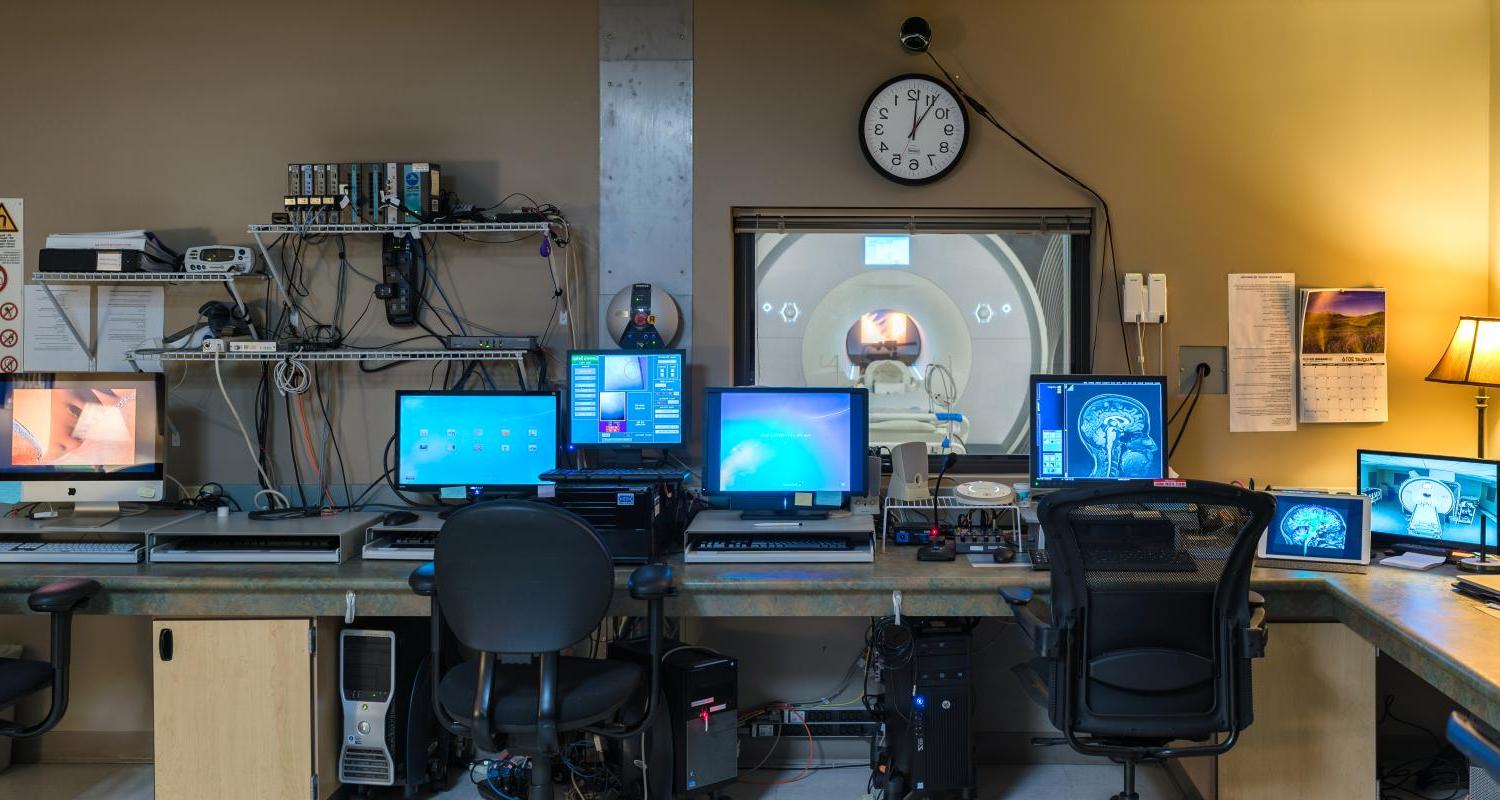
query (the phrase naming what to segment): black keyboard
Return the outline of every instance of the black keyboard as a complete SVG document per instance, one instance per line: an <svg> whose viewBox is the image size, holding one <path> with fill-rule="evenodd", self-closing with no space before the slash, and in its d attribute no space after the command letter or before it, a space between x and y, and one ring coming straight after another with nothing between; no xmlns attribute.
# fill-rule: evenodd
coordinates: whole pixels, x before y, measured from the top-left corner
<svg viewBox="0 0 1500 800"><path fill-rule="evenodd" d="M249 536L203 536L199 537L184 537L171 542L172 549L206 552L273 551L333 551L339 548L339 538L332 536L306 536L263 537Z"/></svg>
<svg viewBox="0 0 1500 800"><path fill-rule="evenodd" d="M853 550L853 545L844 537L816 537L781 535L765 535L763 536L721 536L700 538L695 541L695 549L702 551L733 552L776 551L842 551Z"/></svg>
<svg viewBox="0 0 1500 800"><path fill-rule="evenodd" d="M426 549L431 549L435 547L437 536L436 531L427 533L405 534L397 537L387 542L386 546L393 548Z"/></svg>
<svg viewBox="0 0 1500 800"><path fill-rule="evenodd" d="M551 470L540 475L541 480L563 483L681 483L689 479L690 473L685 469L665 467L611 467L609 468L586 468L578 469L568 468Z"/></svg>
<svg viewBox="0 0 1500 800"><path fill-rule="evenodd" d="M1040 548L1027 551L1031 559L1031 566L1034 571L1050 571L1051 567L1049 554L1045 549Z"/></svg>
<svg viewBox="0 0 1500 800"><path fill-rule="evenodd" d="M1197 570L1197 566L1191 555L1185 551L1169 549L1109 549L1087 551L1084 555L1084 566L1085 570L1144 572L1192 572Z"/></svg>

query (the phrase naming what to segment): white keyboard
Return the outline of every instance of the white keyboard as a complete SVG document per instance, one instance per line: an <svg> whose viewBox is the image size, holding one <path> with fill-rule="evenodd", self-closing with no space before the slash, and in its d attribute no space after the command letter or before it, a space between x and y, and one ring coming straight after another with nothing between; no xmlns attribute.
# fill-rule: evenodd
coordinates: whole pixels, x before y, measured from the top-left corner
<svg viewBox="0 0 1500 800"><path fill-rule="evenodd" d="M5 541L0 543L0 563L13 562L54 563L136 563L141 562L144 552L140 543L124 542Z"/></svg>

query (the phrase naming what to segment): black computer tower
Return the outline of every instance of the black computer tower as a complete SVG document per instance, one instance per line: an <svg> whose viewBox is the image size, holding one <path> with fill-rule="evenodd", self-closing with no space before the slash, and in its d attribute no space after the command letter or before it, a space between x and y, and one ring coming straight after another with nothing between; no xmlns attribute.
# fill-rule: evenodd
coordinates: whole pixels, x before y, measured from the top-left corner
<svg viewBox="0 0 1500 800"><path fill-rule="evenodd" d="M674 796L691 796L735 782L738 774L737 690L738 672L737 659L706 649L690 646L669 639L663 642L662 653L668 653L662 664L662 691L666 704L657 718L659 724L669 727L672 743L672 788ZM649 642L643 638L611 643L608 657L649 666ZM650 769L657 769L662 759L651 758Z"/></svg>
<svg viewBox="0 0 1500 800"><path fill-rule="evenodd" d="M451 736L438 726L431 704L431 675L427 625L415 620L404 620L395 625L382 625L380 629L344 629L340 635L340 692L344 721L338 771L340 782L357 787L400 787L405 797L414 798L431 785L445 783Z"/></svg>
<svg viewBox="0 0 1500 800"><path fill-rule="evenodd" d="M886 720L892 775L912 797L973 797L978 790L973 753L974 695L972 677L972 627L966 621L939 619L909 619L912 634L911 657L905 665L889 670L886 679L886 704L896 710Z"/></svg>
<svg viewBox="0 0 1500 800"><path fill-rule="evenodd" d="M555 488L555 502L587 520L600 535L615 564L643 564L660 556L669 535L673 515L659 486L655 484L628 484L558 483Z"/></svg>

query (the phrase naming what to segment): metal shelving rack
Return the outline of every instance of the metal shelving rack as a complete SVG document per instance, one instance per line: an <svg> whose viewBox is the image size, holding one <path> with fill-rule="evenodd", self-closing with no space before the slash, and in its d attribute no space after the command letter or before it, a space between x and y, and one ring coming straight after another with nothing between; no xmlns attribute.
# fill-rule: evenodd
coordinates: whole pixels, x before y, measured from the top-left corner
<svg viewBox="0 0 1500 800"><path fill-rule="evenodd" d="M254 352L232 352L216 353L197 350L140 350L128 355L132 361L157 359L163 361L194 362L234 361L271 362L286 360L309 362L346 362L402 360L471 360L523 362L527 350L413 350L391 349L368 350L341 349L337 350L298 350Z"/></svg>
<svg viewBox="0 0 1500 800"><path fill-rule="evenodd" d="M953 494L951 489L946 489L936 497L938 514L983 511L997 515L997 526L1002 524L1001 520L1008 517L1009 530L1020 548L1024 551L1024 541L1021 535L1023 518L1021 508L1014 503L995 505L962 504ZM930 515L934 507L932 498L921 500L898 500L884 498L881 525L881 543L882 551L886 550L888 530L895 512L908 511Z"/></svg>

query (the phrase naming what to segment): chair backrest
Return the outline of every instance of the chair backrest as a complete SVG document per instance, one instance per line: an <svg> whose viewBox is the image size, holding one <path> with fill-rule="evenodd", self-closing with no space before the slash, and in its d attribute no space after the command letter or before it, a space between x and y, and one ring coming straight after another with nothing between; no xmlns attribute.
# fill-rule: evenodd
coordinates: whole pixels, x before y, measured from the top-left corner
<svg viewBox="0 0 1500 800"><path fill-rule="evenodd" d="M1255 548L1275 509L1274 497L1216 483L1132 481L1106 487L1057 492L1042 499L1038 511L1052 565L1052 619L1061 634L1061 655L1052 679L1051 719L1058 728L1103 737L1150 739L1198 739L1251 724L1249 662L1240 633L1249 625L1249 578Z"/></svg>
<svg viewBox="0 0 1500 800"><path fill-rule="evenodd" d="M472 649L495 653L542 653L558 651L589 636L606 614L614 588L613 562L595 529L585 520L564 508L534 502L496 501L463 508L448 517L437 538L434 562L437 596L441 613L458 640Z"/></svg>

